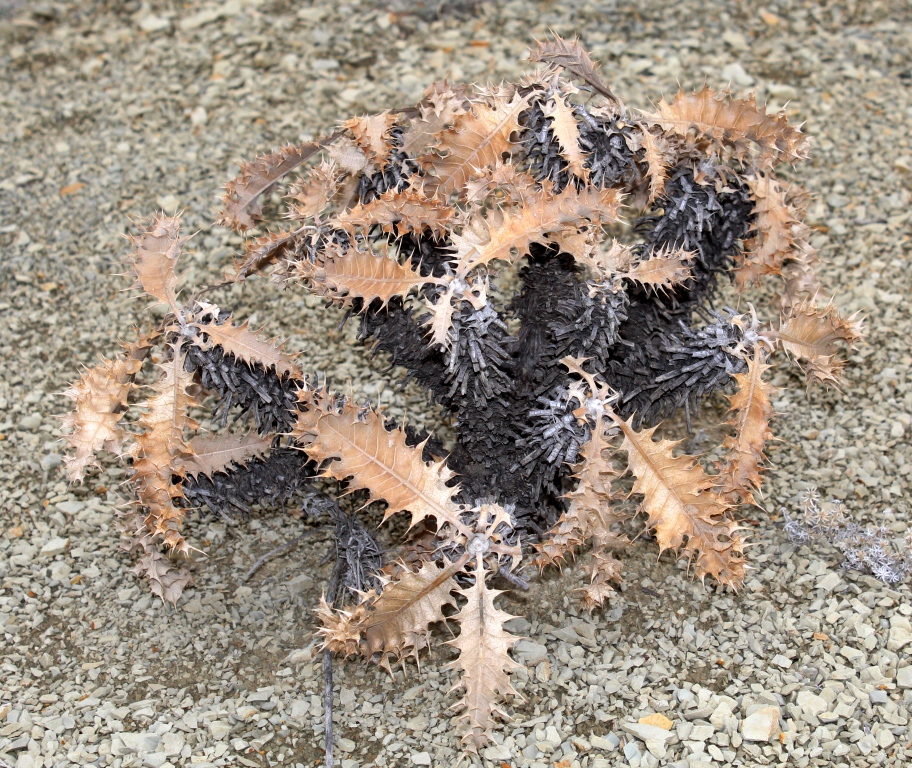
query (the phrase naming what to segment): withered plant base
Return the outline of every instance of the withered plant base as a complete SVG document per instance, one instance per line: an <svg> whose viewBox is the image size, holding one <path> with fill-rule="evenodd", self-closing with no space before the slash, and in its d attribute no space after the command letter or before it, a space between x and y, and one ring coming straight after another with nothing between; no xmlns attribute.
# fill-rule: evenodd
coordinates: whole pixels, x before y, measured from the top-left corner
<svg viewBox="0 0 912 768"><path fill-rule="evenodd" d="M137 499L127 537L155 594L173 603L189 580L181 523L190 507L206 507L217 515L298 499L317 473L385 504L385 517L408 511L411 537L381 568L372 538L356 521L338 525L337 599L317 606L326 647L341 654L361 654L386 664L427 647L434 622L459 624L452 667L461 673L465 746L474 751L487 742L510 683L512 637L491 582L523 584L518 568L562 563L582 546L592 546L591 582L581 597L590 608L602 605L621 576L624 513L617 482L627 473L658 547L692 560L694 573L737 589L744 577L743 538L734 513L759 490L770 419L769 356L779 349L801 362L810 381L835 382L843 364L837 352L857 339L861 329L822 297L803 218L804 194L776 178L776 168L805 158L808 140L782 116L708 88L659 102L656 113L629 110L613 93L579 44L558 38L540 45L531 58L541 66L519 82L482 89L437 82L417 106L348 120L327 138L258 157L228 184L220 223L241 232L259 231L236 266L236 282L268 270L286 289L312 291L357 319L360 339L427 389L454 425L451 446L406 428L304 376L293 357L198 295L180 299L176 267L185 242L177 217L159 216L133 240L131 264L143 293L167 305L165 321L73 384L67 469L79 481L102 448L128 457ZM657 422L684 407L689 423L701 398L726 387L733 391L725 458L710 468L653 436ZM738 313L710 308L717 280L733 278L740 292L769 275L780 287L775 305ZM250 416L256 431L190 435L198 426L188 414L204 393L215 396L222 426L230 414ZM287 231L265 231L258 199L284 183ZM512 300L493 278L518 266ZM136 392L147 392L130 426L122 418ZM154 361L158 381L140 386L145 361Z"/></svg>

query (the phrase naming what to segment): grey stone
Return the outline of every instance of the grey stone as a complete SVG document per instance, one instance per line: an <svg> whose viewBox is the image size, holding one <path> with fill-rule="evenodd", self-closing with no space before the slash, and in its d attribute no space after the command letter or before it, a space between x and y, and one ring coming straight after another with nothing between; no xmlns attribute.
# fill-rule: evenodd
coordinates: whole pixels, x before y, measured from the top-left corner
<svg viewBox="0 0 912 768"><path fill-rule="evenodd" d="M70 542L69 538L54 537L43 545L39 553L44 556L54 556L63 553L68 547Z"/></svg>
<svg viewBox="0 0 912 768"><path fill-rule="evenodd" d="M534 641L526 639L521 639L513 646L513 652L516 657L530 666L533 666L548 659L547 647Z"/></svg>
<svg viewBox="0 0 912 768"><path fill-rule="evenodd" d="M780 713L778 707L768 706L757 710L744 719L741 724L741 736L745 741L758 742L768 742L777 737L780 731L779 722Z"/></svg>

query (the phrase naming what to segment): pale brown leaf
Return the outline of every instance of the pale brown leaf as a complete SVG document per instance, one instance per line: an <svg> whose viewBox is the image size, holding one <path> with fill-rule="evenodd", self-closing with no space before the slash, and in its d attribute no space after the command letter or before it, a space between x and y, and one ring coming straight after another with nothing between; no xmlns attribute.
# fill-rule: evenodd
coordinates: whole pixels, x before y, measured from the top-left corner
<svg viewBox="0 0 912 768"><path fill-rule="evenodd" d="M400 192L390 190L366 204L359 204L350 210L338 216L334 221L334 225L353 234L358 230L365 231L378 224L384 232L401 236L411 232L421 234L427 232L438 238L444 237L455 215L454 209L438 200L425 197L422 192L410 187Z"/></svg>
<svg viewBox="0 0 912 768"><path fill-rule="evenodd" d="M462 84L452 86L445 80L436 82L429 87L418 107L419 115L412 118L403 132L401 148L404 153L411 157L423 155L435 141L437 134L451 127L457 117L469 111L471 102L468 85Z"/></svg>
<svg viewBox="0 0 912 768"><path fill-rule="evenodd" d="M586 157L579 146L579 127L572 107L568 104L563 95L555 93L551 100L542 106L542 111L545 117L550 119L552 131L559 144L561 151L561 155L568 164L569 169L572 174L585 181L589 180L589 171L585 164Z"/></svg>
<svg viewBox="0 0 912 768"><path fill-rule="evenodd" d="M64 438L74 450L63 458L69 479L75 482L82 481L86 467L97 466L96 453L104 448L118 454L127 435L119 425L136 374L142 366L142 361L131 359L106 360L86 371L80 379L62 393L74 401L74 409L63 417L63 426L72 431Z"/></svg>
<svg viewBox="0 0 912 768"><path fill-rule="evenodd" d="M368 156L365 151L347 137L343 137L342 139L338 140L331 146L327 147L327 153L341 168L345 172L353 175L357 174L366 169L370 163Z"/></svg>
<svg viewBox="0 0 912 768"><path fill-rule="evenodd" d="M462 191L468 181L486 166L492 166L511 153L514 146L510 135L520 130L519 115L528 108L530 97L513 92L512 98L496 97L490 103L474 103L470 112L455 117L454 127L439 134L439 142L434 153L423 157L421 161L428 175L424 178L425 190L430 194L445 198L455 191Z"/></svg>
<svg viewBox="0 0 912 768"><path fill-rule="evenodd" d="M183 246L189 238L180 236L180 218L160 215L154 219L149 227L137 236L132 236L128 238L134 250L127 261L132 268L137 278L137 283L145 293L161 302L168 304L173 312L178 310L175 290L177 283L176 265L182 253Z"/></svg>
<svg viewBox="0 0 912 768"><path fill-rule="evenodd" d="M387 110L377 114L353 118L343 123L343 127L351 133L359 147L363 150L374 164L381 167L386 163L392 148L391 139L391 130L398 118L396 114L392 114Z"/></svg>
<svg viewBox="0 0 912 768"><path fill-rule="evenodd" d="M224 471L234 465L242 465L251 457L264 454L272 446L273 436L269 435L262 436L257 434L243 435L228 434L213 436L197 436L191 439L189 445L192 454L183 459L182 465L187 475L196 476L201 474L211 477L215 472Z"/></svg>
<svg viewBox="0 0 912 768"><path fill-rule="evenodd" d="M805 364L808 384L815 382L837 384L846 361L837 356L842 343L851 348L864 336L863 324L857 313L844 319L832 303L820 308L812 299L807 299L781 318L777 326L764 334L775 341L787 352Z"/></svg>
<svg viewBox="0 0 912 768"><path fill-rule="evenodd" d="M799 239L803 237L805 228L797 219L793 210L786 202L786 193L774 178L764 175L746 178L746 182L754 201L755 220L752 226L753 235L749 241L749 247L739 258L735 271L735 276L740 290L744 290L750 283L758 283L762 275L780 275L785 261L798 255L797 248Z"/></svg>
<svg viewBox="0 0 912 768"><path fill-rule="evenodd" d="M719 473L715 480L717 492L732 502L754 503L754 492L760 489L764 461L764 446L773 435L768 426L773 414L770 396L776 390L762 377L771 366L764 362L764 355L761 345L757 343L753 355L748 361L748 371L734 376L739 390L730 397L730 410L734 416L726 423L735 430L735 435L726 437L724 447L729 450L724 462L716 462Z"/></svg>
<svg viewBox="0 0 912 768"><path fill-rule="evenodd" d="M294 250L297 240L301 233L301 229L266 234L246 242L244 256L235 262L235 274L229 278L234 282L241 282L251 275L262 270L290 251Z"/></svg>
<svg viewBox="0 0 912 768"><path fill-rule="evenodd" d="M313 219L319 222L321 215L338 192L343 173L331 157L311 170L306 178L291 184L287 198L293 201L289 207L288 218L300 222L307 221Z"/></svg>
<svg viewBox="0 0 912 768"><path fill-rule="evenodd" d="M641 147L644 151L643 159L646 164L650 179L648 202L653 202L663 193L667 179L667 170L669 163L668 152L664 140L650 131L647 126L637 125L638 131L634 135L638 143L630 148L635 151Z"/></svg>
<svg viewBox="0 0 912 768"><path fill-rule="evenodd" d="M679 91L671 105L662 98L656 114L647 116L649 120L661 126L663 130L681 135L694 131L710 139L717 144L731 148L737 157L746 158L752 147L757 154L757 160L769 165L780 162L796 162L805 158L808 152L808 139L797 129L789 126L784 114L768 115L764 107L758 107L753 96L743 99L734 99L723 93L717 95L712 89L705 87L699 91L691 93Z"/></svg>
<svg viewBox="0 0 912 768"><path fill-rule="evenodd" d="M186 554L190 550L179 530L186 513L185 509L174 504L174 499L182 496L180 485L172 484L172 475L182 475L182 465L192 450L184 438L184 431L199 426L188 416L188 409L199 404L188 392L193 383L193 374L184 369L184 355L178 342L171 347L171 358L160 365L161 377L152 388L154 394L141 405L146 412L137 420L142 432L136 436L132 449L134 478L140 503L146 508L145 526L153 540L160 538L173 550Z"/></svg>
<svg viewBox="0 0 912 768"><path fill-rule="evenodd" d="M220 346L225 354L231 354L250 365L260 365L267 369L273 368L279 376L287 376L302 380L303 375L292 356L288 355L274 340L267 340L258 333L249 330L247 321L236 327L230 318L225 322L220 324L213 321L202 321L206 317L217 317L219 308L205 304L203 308L196 316L189 319L188 324L197 329L200 335L193 337L193 343L203 349L210 349L214 346Z"/></svg>
<svg viewBox="0 0 912 768"><path fill-rule="evenodd" d="M575 467L574 476L578 481L576 489L565 496L570 502L569 508L563 513L555 526L536 547L538 553L534 562L541 567L548 565L559 565L572 556L575 550L590 540L597 551L622 547L626 542L626 538L618 536L611 527L629 517L615 502L618 497L612 492L611 483L620 477L606 453L613 453L605 438L604 417L600 415L592 429L590 439L580 452L580 463ZM589 375L580 369L581 375Z"/></svg>
<svg viewBox="0 0 912 768"><path fill-rule="evenodd" d="M239 176L225 184L226 193L222 199L224 206L217 220L218 224L243 232L255 226L262 217L262 210L257 201L261 195L271 188L275 183L334 141L342 133L338 130L335 134L316 142L306 142L297 146L289 144L271 153L258 157L252 162L245 162L241 164Z"/></svg>
<svg viewBox="0 0 912 768"><path fill-rule="evenodd" d="M446 524L453 530L468 537L469 531L460 519L460 507L454 500L460 488L445 485L453 476L443 461L426 465L422 458L422 445L413 447L406 444L406 433L401 429L386 430L379 416L372 410L363 410L348 402L341 406L334 406L331 395L325 391L304 390L300 393L307 410L299 412L297 422L292 433L308 456L318 462L325 462L324 474L339 480L347 480L350 488L362 488L369 491L372 499L384 499L387 503L384 519L407 509L411 514L410 528L425 518L434 517L439 530Z"/></svg>
<svg viewBox="0 0 912 768"><path fill-rule="evenodd" d="M597 552L593 554L593 561L590 571L590 584L583 589L583 602L590 611L603 607L605 601L617 593L614 585L622 583L622 564L609 553Z"/></svg>
<svg viewBox="0 0 912 768"><path fill-rule="evenodd" d="M622 273L623 277L637 282L646 287L657 291L666 290L684 283L692 277L691 269L688 263L693 257L694 253L679 249L667 249L655 253L647 259L637 262L633 267Z"/></svg>
<svg viewBox="0 0 912 768"><path fill-rule="evenodd" d="M504 630L504 623L515 617L495 607L495 599L502 592L487 588L485 581L486 575L482 556L479 552L474 561L474 585L457 591L466 599L466 603L453 618L460 623L460 635L448 643L459 650L460 657L446 666L462 671L462 677L453 690L462 689L464 694L461 703L465 709L458 719L466 721L466 732L461 740L468 750L475 752L489 742L494 714L506 715L497 708L496 701L501 697L518 695L509 680L509 673L519 666L509 655L509 651L518 638Z"/></svg>
<svg viewBox="0 0 912 768"><path fill-rule="evenodd" d="M588 84L598 93L619 105L620 101L603 81L598 73L596 64L582 47L577 39L570 41L563 39L552 32L552 40L544 42L536 41L538 45L536 50L530 52L529 60L535 62L544 62L556 65L565 69Z"/></svg>
<svg viewBox="0 0 912 768"><path fill-rule="evenodd" d="M327 248L322 261L314 263L304 260L296 265L298 279L307 282L313 291L319 295L339 301L344 306L350 306L353 300L361 298L365 311L374 300L379 300L384 307L395 296L405 297L409 292L426 284L440 283L442 279L423 275L406 264L400 264L395 258L351 247L344 253Z"/></svg>
<svg viewBox="0 0 912 768"><path fill-rule="evenodd" d="M696 575L701 578L711 575L722 583L737 589L743 581L745 567L742 558L743 539L737 532L739 527L729 514L730 505L720 496L712 492L713 482L693 456L674 456L673 451L677 443L663 439L656 442L652 439L656 427L638 432L632 426L634 416L628 422L610 414L623 433L624 439L621 449L627 452L629 470L634 477L633 493L643 494L642 509L648 516L648 525L653 528L661 551L669 548L696 559Z"/></svg>
<svg viewBox="0 0 912 768"><path fill-rule="evenodd" d="M388 666L390 659L399 660L407 653L415 655L429 644L430 625L445 619L443 607L455 605L454 592L460 588L454 577L470 558L465 555L453 563L444 560L442 568L431 562L423 562L415 572L402 564L398 578L381 577L382 589L379 595L368 592L358 625L361 633L360 651L369 658L379 653L379 659Z"/></svg>
<svg viewBox="0 0 912 768"><path fill-rule="evenodd" d="M149 580L151 592L159 597L162 601L175 605L186 587L191 581L191 575L186 566L176 566L171 560L156 549L150 549L140 557L138 564L134 567L133 572L143 576Z"/></svg>

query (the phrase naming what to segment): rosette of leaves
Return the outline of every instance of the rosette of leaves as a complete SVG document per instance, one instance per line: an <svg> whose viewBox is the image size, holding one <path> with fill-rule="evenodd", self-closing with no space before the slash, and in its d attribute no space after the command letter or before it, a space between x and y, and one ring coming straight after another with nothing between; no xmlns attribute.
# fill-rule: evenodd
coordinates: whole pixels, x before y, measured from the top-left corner
<svg viewBox="0 0 912 768"><path fill-rule="evenodd" d="M737 589L746 571L737 505L752 502L761 485L772 412L768 371L778 351L799 360L810 382L834 383L861 328L820 294L800 191L778 179L777 169L807 156L808 140L781 115L707 88L660 101L655 112L630 111L605 83L580 44L555 37L532 52L538 68L518 83L480 88L436 82L417 105L349 119L325 139L283 148L245 164L228 186L219 222L249 236L235 271L235 282L266 272L291 290L311 291L359 322L359 339L427 390L452 423L451 450L383 419L382 414L303 376L295 359L216 305L181 299L176 266L185 244L178 218L159 216L133 240L132 267L142 291L167 306L164 321L117 357L90 369L67 393L76 403L69 417L69 476L78 481L104 448L130 461L137 505L128 518L129 547L140 552L139 566L163 600L176 601L187 580L190 549L181 528L188 507L204 506L220 516L297 498L316 474L385 504L385 517L408 512L411 540L372 577L375 586L339 606L317 606L326 648L390 664L425 648L438 621L460 625L455 640L467 749L481 748L511 695L512 643L494 579L523 586L522 565L559 565L584 546L592 547L590 582L582 598L592 609L603 605L622 576L626 496L632 494L660 549L692 560L695 574ZM689 423L703 398L724 388L733 393L722 458L711 468L656 433L660 420L684 409ZM740 293L762 280L775 281L778 299L747 317L711 307L718 280L729 275ZM255 429L201 435L189 414L204 392L216 395L216 425L246 413ZM277 187L285 191L287 228L269 230L258 200ZM155 368L157 381L140 383Z"/></svg>

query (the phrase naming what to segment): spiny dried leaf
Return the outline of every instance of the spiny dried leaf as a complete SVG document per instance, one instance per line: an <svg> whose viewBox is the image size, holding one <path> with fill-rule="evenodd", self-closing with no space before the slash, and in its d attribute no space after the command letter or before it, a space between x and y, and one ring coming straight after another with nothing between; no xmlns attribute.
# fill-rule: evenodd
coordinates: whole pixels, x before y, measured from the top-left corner
<svg viewBox="0 0 912 768"><path fill-rule="evenodd" d="M613 585L622 583L622 563L616 559L610 554L602 552L596 552L593 556L593 562L590 571L590 584L583 589L583 602L590 611L603 607L605 601L617 593Z"/></svg>
<svg viewBox="0 0 912 768"><path fill-rule="evenodd" d="M531 51L529 60L535 62L544 62L556 65L565 69L584 81L598 93L619 105L620 101L602 80L598 73L596 64L582 47L577 39L570 41L564 39L552 33L552 41L537 41L538 47L535 51Z"/></svg>
<svg viewBox="0 0 912 768"><path fill-rule="evenodd" d="M289 144L268 154L258 157L252 162L242 162L239 176L225 184L226 193L222 199L224 206L217 220L218 225L234 228L237 232L243 232L255 226L258 221L262 219L262 209L257 202L259 197L283 177L302 164L337 138L341 132L337 132L331 136L317 142L306 142L298 146Z"/></svg>
<svg viewBox="0 0 912 768"><path fill-rule="evenodd" d="M183 460L182 465L186 474L193 476L202 474L210 477L217 472L225 470L233 465L243 465L248 458L265 453L271 446L274 438L270 435L262 436L254 434L246 435L227 434L215 436L195 436L189 443L191 454Z"/></svg>
<svg viewBox="0 0 912 768"><path fill-rule="evenodd" d="M357 174L366 169L370 164L368 156L358 145L346 137L344 137L335 142L332 146L327 147L327 153L341 168L345 172L353 175Z"/></svg>
<svg viewBox="0 0 912 768"><path fill-rule="evenodd" d="M421 234L428 230L436 238L443 238L446 234L455 214L454 209L436 199L428 199L422 192L410 187L401 192L390 190L366 204L360 204L334 219L334 225L354 234L356 230L368 231L373 225L379 225L384 232L401 236L411 232Z"/></svg>
<svg viewBox="0 0 912 768"><path fill-rule="evenodd" d="M287 376L302 380L303 375L291 356L286 353L274 340L267 340L258 333L249 330L247 321L236 327L230 318L225 322L220 324L212 321L203 322L202 317L216 317L219 308L212 305L205 305L196 317L189 320L188 324L200 332L191 340L199 347L207 350L217 346L221 347L225 354L231 354L250 365L260 365L267 369L273 368L279 376ZM205 334L205 338L199 334Z"/></svg>
<svg viewBox="0 0 912 768"><path fill-rule="evenodd" d="M497 96L488 103L474 103L470 112L456 116L453 128L439 133L439 141L435 153L422 157L422 164L429 175L424 178L425 190L430 194L445 198L455 191L462 191L470 179L486 166L492 166L511 153L514 146L510 135L520 130L519 115L528 108L530 97L514 92L511 97Z"/></svg>
<svg viewBox="0 0 912 768"><path fill-rule="evenodd" d="M628 515L615 504L616 499L610 484L620 476L605 453L611 449L606 440L603 417L599 416L592 431L590 439L580 451L581 461L575 469L574 476L578 481L576 489L567 495L571 505L561 516L558 522L541 543L535 546L538 552L534 562L541 567L554 564L558 565L571 557L576 549L591 540L597 550L623 546L627 540L612 531L612 525L627 519Z"/></svg>
<svg viewBox="0 0 912 768"><path fill-rule="evenodd" d="M184 566L176 566L171 560L156 549L151 548L141 556L133 572L148 579L151 592L165 602L175 605L186 587L191 581L190 571Z"/></svg>
<svg viewBox="0 0 912 768"><path fill-rule="evenodd" d="M193 375L184 369L184 356L178 342L171 347L171 358L160 365L162 373L159 381L152 387L154 395L140 405L147 411L137 420L142 432L136 436L132 450L134 479L139 500L147 510L145 525L153 539L161 537L170 548L185 554L190 550L179 530L186 511L175 505L173 500L182 496L180 485L172 483L172 475L182 475L184 462L190 454L191 447L184 439L184 431L199 426L188 415L188 409L199 404L188 392L193 383Z"/></svg>
<svg viewBox="0 0 912 768"><path fill-rule="evenodd" d="M532 242L547 242L548 237L577 231L589 225L615 221L619 196L615 189L600 190L586 189L579 191L571 185L555 196L546 184L539 192L527 195L524 206L491 210L486 217L478 213L470 216L461 233L452 235L457 277L464 278L476 267L498 260L511 262L526 255Z"/></svg>
<svg viewBox="0 0 912 768"><path fill-rule="evenodd" d="M392 114L388 110L373 115L353 118L343 123L343 127L351 132L358 146L363 149L374 164L381 167L386 163L392 148L391 140L391 130L398 118L396 114Z"/></svg>
<svg viewBox="0 0 912 768"><path fill-rule="evenodd" d="M815 269L817 258L816 250L806 242L800 242L797 246L798 253L783 266L782 275L785 281L780 300L781 312L787 316L793 313L794 309L808 301L826 302L821 283Z"/></svg>
<svg viewBox="0 0 912 768"><path fill-rule="evenodd" d="M241 282L251 275L260 271L278 259L286 252L294 249L296 242L302 231L301 229L266 234L245 243L245 252L243 258L238 259L235 264L235 274L229 278L234 282Z"/></svg>
<svg viewBox="0 0 912 768"><path fill-rule="evenodd" d="M400 264L394 257L361 250L351 247L343 254L338 248L327 247L322 261L314 263L305 260L296 265L296 274L299 279L307 282L313 291L319 295L337 300L344 306L350 306L354 299L362 299L365 311L376 299L384 306L395 296L404 297L411 291L427 284L443 282L438 278L423 275L417 270L412 269L406 264Z"/></svg>
<svg viewBox="0 0 912 768"><path fill-rule="evenodd" d="M502 592L489 589L485 583L485 571L482 556L477 554L473 568L474 585L458 591L467 602L453 619L460 624L460 635L448 643L459 650L460 656L447 666L461 670L462 677L453 690L463 689L464 695L460 703L466 709L458 719L467 721L467 729L461 741L470 751L475 752L489 742L494 713L506 717L494 704L499 697L518 695L509 680L509 673L519 666L509 655L509 651L518 638L504 630L504 623L515 617L495 607L495 598Z"/></svg>
<svg viewBox="0 0 912 768"><path fill-rule="evenodd" d="M735 415L726 423L735 429L735 435L725 438L724 446L729 452L724 462L716 462L719 473L716 479L716 491L735 504L739 501L754 504L754 493L761 485L761 473L765 459L763 451L766 443L773 435L768 426L773 414L770 398L775 389L763 379L763 374L771 367L762 360L764 355L761 345L757 344L753 355L748 361L748 368L746 372L734 375L739 389L730 399L730 409Z"/></svg>
<svg viewBox="0 0 912 768"><path fill-rule="evenodd" d="M726 93L716 94L712 89L705 87L699 91L690 93L679 91L671 105L663 99L659 102L657 114L649 115L648 119L662 127L665 131L685 135L694 130L720 144L732 148L737 157L746 157L752 145L758 152L758 160L770 165L779 162L796 162L805 158L808 151L808 139L798 129L788 126L786 117L782 114L767 115L765 107L758 107L755 98L733 99Z"/></svg>
<svg viewBox="0 0 912 768"><path fill-rule="evenodd" d="M621 275L626 278L633 280L656 291L665 290L684 283L693 276L688 262L694 257L694 253L679 249L667 249L654 254L649 258L639 262Z"/></svg>
<svg viewBox="0 0 912 768"><path fill-rule="evenodd" d="M696 575L702 579L708 574L723 584L737 588L743 583L744 567L742 556L743 539L737 532L739 526L730 518L728 502L712 491L713 482L693 456L673 456L673 449L678 443L662 439L655 443L652 438L656 427L638 432L632 428L633 417L627 422L611 413L611 417L622 430L624 437L621 449L627 452L629 470L635 477L632 493L643 494L642 510L648 515L648 526L653 527L660 550L671 549L696 558Z"/></svg>
<svg viewBox="0 0 912 768"><path fill-rule="evenodd" d="M589 171L585 165L586 155L582 151L579 144L579 127L572 107L568 104L563 95L555 93L551 100L542 106L542 111L545 117L550 118L552 131L559 144L561 151L561 156L567 161L570 172L584 181L588 181Z"/></svg>
<svg viewBox="0 0 912 768"><path fill-rule="evenodd" d="M291 184L287 198L295 201L289 205L288 218L297 221L302 222L312 219L319 221L321 215L338 192L340 184L344 174L331 157L311 170L307 178Z"/></svg>
<svg viewBox="0 0 912 768"><path fill-rule="evenodd" d="M431 624L444 620L443 606L455 606L454 592L460 587L453 577L462 569L468 559L468 554L452 563L445 560L441 568L432 562L423 562L418 570L413 572L403 564L399 577L394 580L382 577L382 590L379 596L370 594L364 603L365 609L358 625L361 632L361 652L368 658L380 653L380 659L388 665L390 659L400 659L408 652L415 655L428 645Z"/></svg>
<svg viewBox="0 0 912 768"><path fill-rule="evenodd" d="M180 218L161 215L155 218L149 227L137 236L128 238L134 250L128 261L136 275L138 284L146 294L170 306L173 311L177 311L177 304L175 290L178 279L176 272L176 266L188 237L180 237Z"/></svg>
<svg viewBox="0 0 912 768"><path fill-rule="evenodd" d="M142 366L142 361L131 359L105 360L85 372L81 378L62 393L74 401L74 409L63 417L63 426L73 431L64 438L76 450L63 458L70 481L77 482L82 481L86 467L97 466L96 453L104 448L119 454L126 435L118 423L126 406L134 378Z"/></svg>
<svg viewBox="0 0 912 768"><path fill-rule="evenodd" d="M322 595L315 613L321 624L317 631L322 637L322 648L327 649L332 653L349 656L359 653L361 632L360 623L364 616L363 604L358 606L352 611L347 611L343 609L334 609Z"/></svg>
<svg viewBox="0 0 912 768"><path fill-rule="evenodd" d="M760 276L781 274L785 260L795 255L796 241L803 233L804 228L797 220L792 209L787 205L785 191L772 176L747 177L746 181L755 202L754 210L756 217L749 249L741 255L735 273L739 289L744 290L750 283L759 282Z"/></svg>
<svg viewBox="0 0 912 768"><path fill-rule="evenodd" d="M384 520L397 512L408 510L411 514L410 528L427 517L436 518L438 529L447 524L455 531L468 537L469 531L459 518L461 509L453 500L460 488L445 485L454 476L443 461L426 465L422 458L423 444L413 447L406 444L406 432L401 429L386 430L376 412L360 408L348 402L341 406L335 405L327 391L302 390L300 396L307 409L299 412L293 435L307 454L317 462L326 462L324 474L339 480L347 479L350 489L363 488L369 491L372 499L384 499L387 503Z"/></svg>
<svg viewBox="0 0 912 768"><path fill-rule="evenodd" d="M851 347L864 336L863 324L857 313L845 319L832 304L819 308L814 301L809 299L792 309L790 315L784 315L776 327L767 332L767 336L777 341L783 349L805 364L808 384L815 382L838 384L845 361L837 356L841 342Z"/></svg>
<svg viewBox="0 0 912 768"><path fill-rule="evenodd" d="M525 202L526 197L538 193L539 185L531 175L518 169L515 164L498 161L492 166L485 167L479 175L467 182L466 187L465 202L469 204L476 203L483 203L490 195L495 195L498 202L503 202L521 205Z"/></svg>
<svg viewBox="0 0 912 768"><path fill-rule="evenodd" d="M452 86L445 80L434 83L426 92L418 107L419 115L412 118L403 133L401 147L402 151L410 157L423 155L435 141L437 134L451 127L457 117L469 111L471 102L468 85L462 84Z"/></svg>
<svg viewBox="0 0 912 768"><path fill-rule="evenodd" d="M644 149L643 159L646 163L650 179L648 202L653 202L663 193L667 179L667 170L669 163L668 153L665 142L662 138L651 133L647 126L639 125L636 133L632 134L632 138L628 142L632 151L636 151L640 148Z"/></svg>

